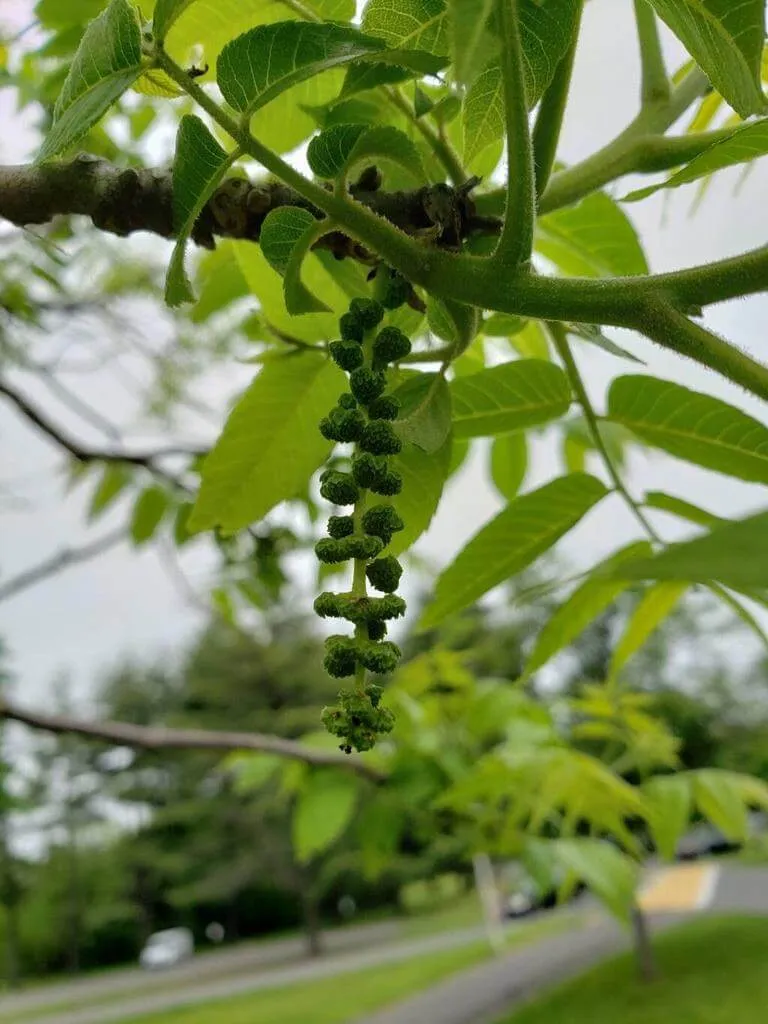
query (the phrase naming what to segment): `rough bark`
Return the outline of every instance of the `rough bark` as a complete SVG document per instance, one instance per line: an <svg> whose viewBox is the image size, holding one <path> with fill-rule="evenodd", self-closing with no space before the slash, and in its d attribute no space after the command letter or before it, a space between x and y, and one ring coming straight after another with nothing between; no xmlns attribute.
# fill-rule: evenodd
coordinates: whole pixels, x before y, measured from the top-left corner
<svg viewBox="0 0 768 1024"><path fill-rule="evenodd" d="M102 159L85 154L70 161L38 165L0 166L0 217L20 226L48 223L58 216L81 215L89 217L97 228L122 236L138 231L148 231L166 238L174 237L178 226L173 217L173 168L123 169ZM350 190L358 201L411 235L434 228L435 223L429 213L430 199L439 194L441 204L452 203L455 209L455 223L434 241L453 248L472 233L498 234L499 220L478 215L470 193L478 179L472 179L459 189L443 184L402 192L378 191L376 175L364 172L359 183ZM216 236L258 241L266 214L280 206L300 206L320 218L321 212L297 193L277 180L254 184L244 177L226 178L203 209L191 235L195 243L213 249ZM319 240L315 246L330 249L338 258L351 257L367 263L373 259L359 244L336 231Z"/></svg>

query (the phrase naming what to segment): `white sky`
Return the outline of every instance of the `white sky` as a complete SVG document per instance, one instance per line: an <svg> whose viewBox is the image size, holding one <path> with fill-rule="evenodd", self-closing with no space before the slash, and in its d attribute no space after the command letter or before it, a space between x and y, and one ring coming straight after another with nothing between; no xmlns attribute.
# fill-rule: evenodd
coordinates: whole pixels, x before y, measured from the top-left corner
<svg viewBox="0 0 768 1024"><path fill-rule="evenodd" d="M53 678L61 669L71 673L77 692L84 693L96 673L126 654L142 657L176 649L202 619L186 606L152 550L137 553L126 545L88 564L68 571L0 606L0 631L11 647L19 694L32 704L46 701ZM627 208L644 242L652 270L662 271L726 256L764 243L768 234L767 172L765 163L755 169L737 198L732 196L737 174L726 173L712 186L700 212L690 216L693 189L683 189ZM638 70L630 0L593 0L588 4L561 154L566 163L581 159L615 135L634 112L638 88ZM49 471L61 461L50 445L34 436L4 402L0 402L0 481L25 475L35 482L25 491L35 497L34 506L21 512L1 511L0 572L10 575L66 544L75 544L108 528L108 519L88 533L78 492L64 500ZM759 488L699 470L660 454L633 460L629 476L630 490L639 495L646 489L667 490L729 517L766 504ZM483 473L481 456L447 490L441 509L418 550L439 564L447 562L500 506ZM617 498L602 502L559 548L576 566L585 567L637 534L632 519ZM646 361L650 372L720 396L765 419L759 402L707 371L626 333L615 332L617 339ZM768 362L768 298L762 296L722 306L708 313L706 323L756 357ZM0 162L27 160L32 141L12 109L10 92L0 92ZM596 404L602 409L607 382L620 373L644 372L589 347L578 356ZM541 444L526 487L536 486L560 472L554 451ZM129 410L125 397L96 381L89 396L107 414ZM32 0L1 0L0 20L24 25ZM191 578L203 581L208 561L202 545L184 557ZM657 522L668 540L683 535L686 530L670 518L660 515ZM673 40L664 37L675 68L681 55ZM142 241L134 238L121 243L126 253L137 250ZM626 181L614 193L621 196L629 188Z"/></svg>

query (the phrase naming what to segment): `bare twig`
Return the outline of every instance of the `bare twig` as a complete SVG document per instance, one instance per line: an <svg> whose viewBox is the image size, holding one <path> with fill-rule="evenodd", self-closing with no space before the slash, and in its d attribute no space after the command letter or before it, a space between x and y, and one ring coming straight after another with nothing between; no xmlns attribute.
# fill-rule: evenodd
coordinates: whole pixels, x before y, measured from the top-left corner
<svg viewBox="0 0 768 1024"><path fill-rule="evenodd" d="M377 782L383 781L386 775L359 758L329 751L311 748L298 742L271 735L255 733L173 728L162 726L142 726L110 720L90 722L65 714L50 714L22 708L7 700L1 700L0 705L0 718L21 723L35 729L60 734L73 734L127 747L154 750L185 750L252 751L272 754L319 767L341 767Z"/></svg>
<svg viewBox="0 0 768 1024"><path fill-rule="evenodd" d="M0 582L0 602L15 596L26 589L72 566L88 561L114 547L129 535L126 526L121 527L93 541L78 548L67 547L4 582Z"/></svg>
<svg viewBox="0 0 768 1024"><path fill-rule="evenodd" d="M131 452L120 449L99 449L88 447L69 435L43 413L25 396L5 380L0 380L0 394L9 400L23 416L59 447L66 451L80 463L97 462L120 463L142 467L176 486L184 487L174 476L168 473L158 465L158 460L164 457L181 455L189 457L195 457L206 453L201 449L170 447L141 452Z"/></svg>

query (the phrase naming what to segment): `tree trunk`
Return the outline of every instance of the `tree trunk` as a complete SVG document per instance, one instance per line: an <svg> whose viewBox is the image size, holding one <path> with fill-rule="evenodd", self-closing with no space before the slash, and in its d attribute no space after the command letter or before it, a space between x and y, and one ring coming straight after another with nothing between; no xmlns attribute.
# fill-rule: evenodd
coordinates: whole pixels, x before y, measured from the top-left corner
<svg viewBox="0 0 768 1024"><path fill-rule="evenodd" d="M640 907L636 905L632 911L631 922L634 952L639 976L645 982L652 982L658 975L658 969L652 943L647 917Z"/></svg>
<svg viewBox="0 0 768 1024"><path fill-rule="evenodd" d="M301 898L307 954L311 957L319 957L323 952L322 932L318 903L315 895L310 886L304 884L301 890Z"/></svg>
<svg viewBox="0 0 768 1024"><path fill-rule="evenodd" d="M6 906L6 927L5 970L7 985L12 989L17 987L20 980L20 957L19 924L18 902L16 901Z"/></svg>
<svg viewBox="0 0 768 1024"><path fill-rule="evenodd" d="M472 861L476 888L481 902L485 929L488 941L493 951L498 953L504 947L504 939L503 916L499 892L492 863L487 854L481 853L473 855Z"/></svg>
<svg viewBox="0 0 768 1024"><path fill-rule="evenodd" d="M68 911L67 915L69 936L67 963L69 972L74 974L80 971L81 925L81 903L79 857L77 845L77 833L71 818L67 823L68 857L69 864L68 893Z"/></svg>

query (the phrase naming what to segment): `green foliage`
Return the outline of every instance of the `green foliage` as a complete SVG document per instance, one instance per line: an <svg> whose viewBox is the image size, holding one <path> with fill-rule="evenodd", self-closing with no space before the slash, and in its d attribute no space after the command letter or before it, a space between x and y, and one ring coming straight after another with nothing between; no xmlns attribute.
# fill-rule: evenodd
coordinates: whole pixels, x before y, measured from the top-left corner
<svg viewBox="0 0 768 1024"><path fill-rule="evenodd" d="M291 86L322 71L347 63L381 49L380 45L352 29L338 25L290 22L281 22L273 25L260 25L233 40L224 47L217 61L217 82L225 99L236 111L251 114Z"/></svg>
<svg viewBox="0 0 768 1024"><path fill-rule="evenodd" d="M340 391L343 380L334 364L318 356L307 354L283 359L265 366L232 411L221 437L203 464L201 490L188 527L195 532L217 525L227 531L237 530L262 517L281 501L298 494L309 476L322 463L331 446L317 431L317 422Z"/></svg>
<svg viewBox="0 0 768 1024"><path fill-rule="evenodd" d="M694 540L670 545L652 558L630 562L614 570L613 575L629 579L648 579L702 582L716 581L735 589L764 588L768 583L768 559L765 555L765 539L768 534L768 513L763 512L741 520L731 521Z"/></svg>
<svg viewBox="0 0 768 1024"><path fill-rule="evenodd" d="M628 921L635 899L635 894L639 876L636 865L612 845L596 839L556 840L554 857L575 878L586 883L604 904L619 918Z"/></svg>
<svg viewBox="0 0 768 1024"><path fill-rule="evenodd" d="M528 565L547 550L592 508L607 493L604 487L596 478L583 474L572 474L550 482L537 490L516 498L493 520L476 535L438 579L433 598L426 610L422 623L423 629L436 624L441 618L468 605Z"/></svg>
<svg viewBox="0 0 768 1024"><path fill-rule="evenodd" d="M662 583L648 589L634 610L621 637L617 641L610 667L611 678L618 675L625 664L646 641L651 634L671 611L688 588L686 583Z"/></svg>
<svg viewBox="0 0 768 1024"><path fill-rule="evenodd" d="M765 6L762 0L751 0L735 5L725 0L650 0L654 8L679 38L710 79L715 87L741 116L764 113L766 106L761 84L761 63L765 33Z"/></svg>
<svg viewBox="0 0 768 1024"><path fill-rule="evenodd" d="M216 141L201 120L194 116L189 115L182 118L178 131L173 176L173 198L174 222L177 233L177 239L169 266L166 288L166 300L171 307L194 300L192 290L184 269L186 243L202 210L232 164L237 153L228 155Z"/></svg>
<svg viewBox="0 0 768 1024"><path fill-rule="evenodd" d="M644 253L634 228L620 207L609 196L597 191L577 204L541 217L537 225L536 249L565 274L577 276L596 277L641 274L649 273Z"/></svg>
<svg viewBox="0 0 768 1024"><path fill-rule="evenodd" d="M666 181L659 184L635 190L623 198L626 202L642 200L661 189L676 188L688 183L706 178L720 170L740 164L748 164L768 153L768 125L764 120L735 127L728 138L716 142Z"/></svg>
<svg viewBox="0 0 768 1024"><path fill-rule="evenodd" d="M299 208L284 207L272 210L264 220L260 236L261 249L266 260L284 279L285 303L288 313L292 315L328 311L329 307L311 293L301 280L301 268L303 260L310 246L317 238L317 220L307 211Z"/></svg>
<svg viewBox="0 0 768 1024"><path fill-rule="evenodd" d="M358 798L358 782L349 774L329 771L313 773L307 785L300 793L293 818L293 844L297 859L301 862L308 861L323 851L339 838L351 821Z"/></svg>
<svg viewBox="0 0 768 1024"><path fill-rule="evenodd" d="M628 585L628 581L601 579L604 570L652 552L651 545L644 540L627 546L596 567L593 574L573 592L548 621L537 639L526 666L526 674L534 673L559 651L568 645L596 618L611 605Z"/></svg>
<svg viewBox="0 0 768 1024"><path fill-rule="evenodd" d="M111 0L106 10L90 23L81 41L58 97L54 111L54 122L44 141L38 156L39 161L49 160L73 146L97 123L109 108L139 77L142 65L141 32L137 12L127 0Z"/></svg>
<svg viewBox="0 0 768 1024"><path fill-rule="evenodd" d="M539 854L567 877L581 878L618 914L627 917L635 892L638 821L648 824L662 853L670 853L693 812L741 836L747 805L763 805L762 786L733 771L651 777L678 765L675 733L632 682L653 686L667 635L689 606L677 604L692 583L702 582L765 642L758 617L731 590L765 604L766 512L739 523L656 490L639 505L627 476L633 468L626 451L642 446L759 485L768 483L768 434L758 415L648 374L614 379L604 407L581 378L579 345L642 361L611 337L611 328L634 329L766 399L768 371L709 331L699 313L712 304L765 290L765 251L674 274L651 275L636 228L610 195L628 173L673 172L666 182L627 197L635 199L739 164L747 167L767 149L763 113L764 2L643 0L638 4L642 110L599 152L564 168L557 145L566 109L580 0L368 0L358 30L352 0L157 0L152 28L126 0L41 1L35 8L43 41L14 40L1 83L15 88L20 104L54 112L34 175L64 175L69 166L44 166L82 139L93 155L125 168L117 183L131 217L124 226L102 188L108 165L82 160L54 205L120 231L142 227L143 195L130 193L154 182L151 223L176 238L165 289L172 342L147 356L163 394L164 431L188 401L217 395L234 362L256 363L258 373L208 453L172 446L122 460L119 447L81 452L62 440L83 466L95 465L88 515L95 518L131 492L130 532L137 546L173 537L180 547L195 531L213 530L210 605L231 632L275 629L287 568L314 548L323 585L314 610L350 629L309 645L321 681L299 724L278 730L336 753L371 750L380 733L388 743L345 768L376 767L388 781L366 796L396 833L367 842L349 829L364 785L352 773L293 764L283 771L269 757L235 762L238 844L254 825L251 810L279 792L283 828L276 859L291 861L286 805L302 870L357 846L368 871L441 833L452 857L495 842L494 853L535 856L530 836L547 835ZM60 223L1 258L2 358L10 373L30 372L33 333L52 334L54 311L155 295L159 276L149 260L140 277L82 261L94 290L74 294L81 243L79 224ZM429 527L448 481L481 447L492 481L508 505L440 570L422 624L433 631L438 623L458 648L438 643L399 668L400 650L386 632L406 612L397 593L405 555ZM644 532L594 569L521 580L608 492ZM479 612L448 620L500 585L520 604L520 632L489 652L466 654ZM573 678L563 673L562 718L513 689L564 650L579 664ZM541 427L569 474L520 495ZM671 84L657 55L653 11L666 21L693 59ZM246 870L228 860L226 884L188 865L173 876L177 906L189 906L204 889L225 886ZM178 119L172 200L161 174L134 176L161 143L168 117ZM204 705L217 707L220 725L262 729L236 686L215 698L206 686ZM184 265L188 239L209 246L226 221L237 236L190 268L201 300L190 311L175 308L193 298ZM664 511L709 532L670 546L651 518ZM195 700L176 702L164 690L161 721L194 718ZM236 174L254 178L238 195L218 190L237 162ZM335 506L320 540L316 495ZM322 665L333 679L354 677L334 703ZM184 793L200 791L211 764L184 781ZM312 177L278 154L305 152ZM342 569L347 590L327 591L325 579ZM507 141L508 181L494 173ZM542 151L555 164L546 186L541 179ZM193 808L213 834L221 819ZM668 133L697 106L687 132ZM159 797L156 822L173 832ZM307 733L322 718L332 736Z"/></svg>
<svg viewBox="0 0 768 1024"><path fill-rule="evenodd" d="M695 464L748 481L768 483L768 429L758 421L719 399L697 393L681 385L647 376L618 377L610 388L608 411L611 420L629 429L647 443Z"/></svg>
<svg viewBox="0 0 768 1024"><path fill-rule="evenodd" d="M398 128L386 125L336 124L315 136L308 147L307 158L313 172L322 179L331 180L341 177L345 179L350 175L354 167L362 162L378 158L395 164L404 170L415 184L425 183L425 174L419 151L409 137Z"/></svg>
<svg viewBox="0 0 768 1024"><path fill-rule="evenodd" d="M643 784L643 793L648 809L648 821L656 848L663 857L669 860L674 858L680 838L684 835L691 815L692 794L689 780L683 775L655 776Z"/></svg>
<svg viewBox="0 0 768 1024"><path fill-rule="evenodd" d="M521 360L484 370L456 380L451 385L454 435L458 438L466 438L504 434L514 430L543 423L561 417L567 410L571 401L570 386L564 373L554 364L538 360Z"/></svg>
<svg viewBox="0 0 768 1024"><path fill-rule="evenodd" d="M165 490L159 486L150 486L142 491L135 504L131 521L131 537L137 546L144 544L153 537L165 514L169 504L169 499Z"/></svg>
<svg viewBox="0 0 768 1024"><path fill-rule="evenodd" d="M393 394L399 404L399 415L393 425L399 437L405 442L415 446L428 454L433 455L447 444L451 430L451 393L442 373L421 373L406 380Z"/></svg>
<svg viewBox="0 0 768 1024"><path fill-rule="evenodd" d="M525 432L522 431L499 436L494 439L491 451L491 475L494 483L501 496L510 501L514 499L523 483L528 467L528 452Z"/></svg>

